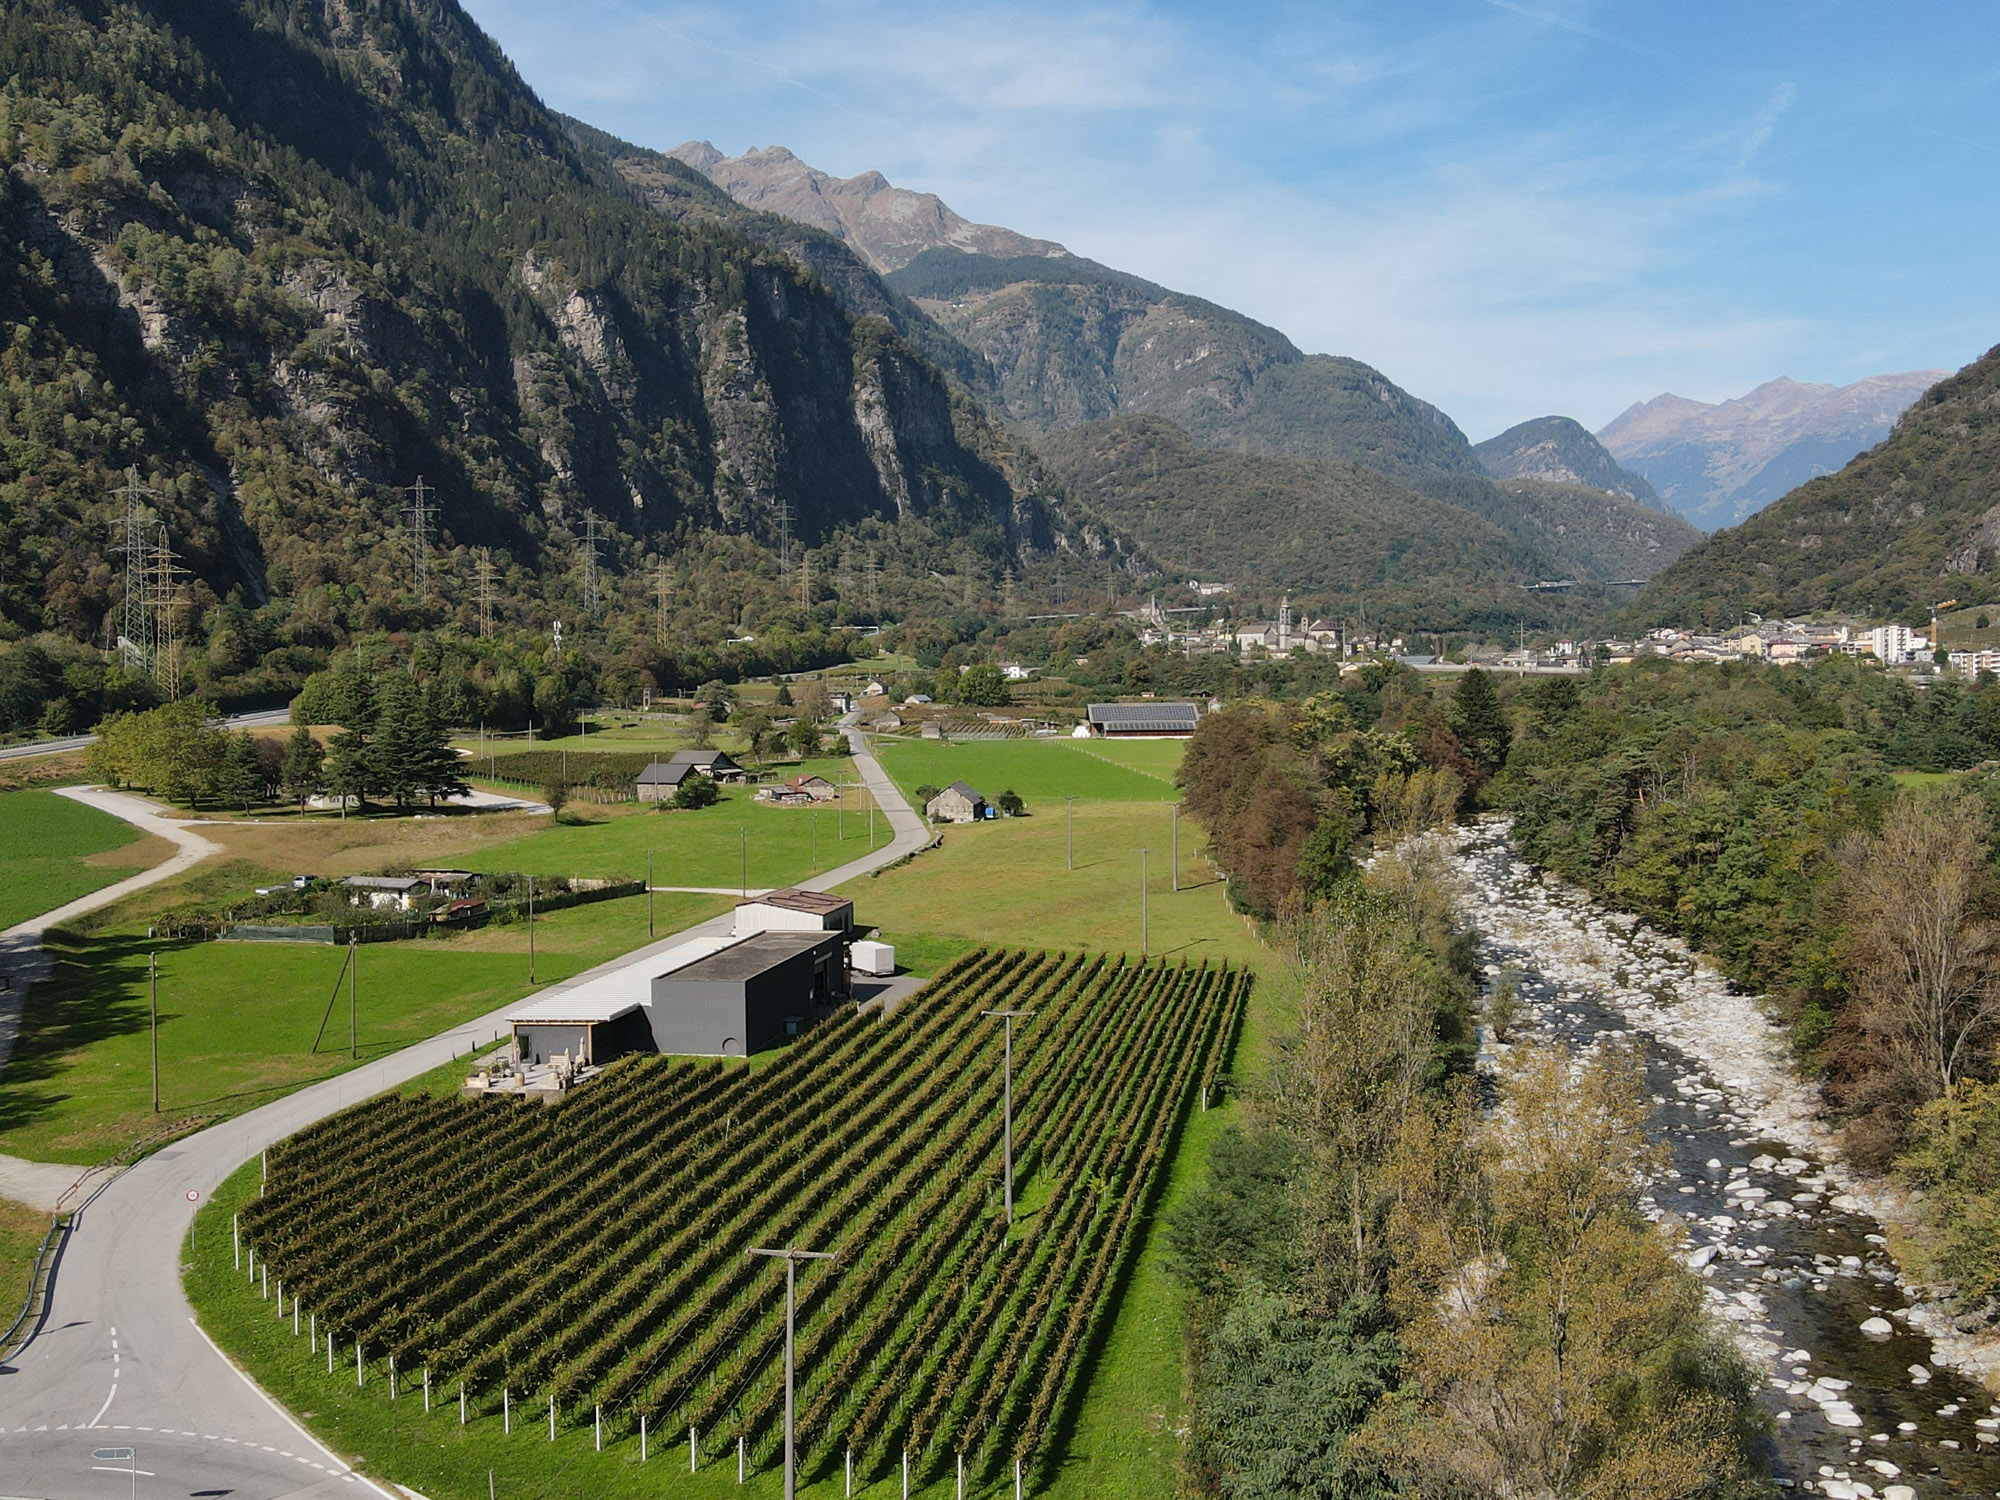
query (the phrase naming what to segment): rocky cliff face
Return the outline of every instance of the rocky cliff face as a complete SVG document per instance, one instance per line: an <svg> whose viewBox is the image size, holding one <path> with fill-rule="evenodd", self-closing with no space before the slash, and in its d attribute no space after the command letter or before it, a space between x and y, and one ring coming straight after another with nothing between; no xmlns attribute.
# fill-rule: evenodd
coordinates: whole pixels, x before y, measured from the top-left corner
<svg viewBox="0 0 2000 1500"><path fill-rule="evenodd" d="M1632 406L1596 435L1619 463L1646 476L1664 502L1706 530L1734 525L1812 477L1837 472L1852 458L1883 440L1910 403L1950 372L1927 370L1871 377L1842 387L1777 378L1734 400L1708 404L1669 394Z"/></svg>
<svg viewBox="0 0 2000 1500"><path fill-rule="evenodd" d="M1525 479L1605 490L1645 504L1658 501L1653 488L1645 478L1620 467L1593 435L1571 418L1551 416L1522 423L1474 447L1473 452L1488 474L1500 480Z"/></svg>
<svg viewBox="0 0 2000 1500"><path fill-rule="evenodd" d="M31 440L0 453L0 497L14 540L0 563L0 609L16 626L98 633L117 586L100 558L114 519L114 476L135 465L209 597L353 585L382 600L408 578L404 489L421 474L441 502L438 567L491 544L531 571L561 574L585 509L636 545L717 529L775 542L788 507L791 535L809 540L863 519L924 522L1001 547L1049 544L1049 515L1009 486L978 413L955 404L939 372L884 318L858 314L842 291L735 227L656 213L573 141L457 8L315 0L232 0L130 13L53 0L26 0L20 25L0 31L0 76L37 76L33 97L13 100L0 194L0 313L15 330L0 426Z"/></svg>
<svg viewBox="0 0 2000 1500"><path fill-rule="evenodd" d="M1001 256L1067 254L1062 245L1025 236L1003 227L968 222L934 195L895 187L878 171L838 179L806 164L783 146L754 149L734 158L726 156L705 140L676 147L670 155L701 172L743 206L775 213L826 232L851 245L878 273L896 270L927 249L947 248Z"/></svg>

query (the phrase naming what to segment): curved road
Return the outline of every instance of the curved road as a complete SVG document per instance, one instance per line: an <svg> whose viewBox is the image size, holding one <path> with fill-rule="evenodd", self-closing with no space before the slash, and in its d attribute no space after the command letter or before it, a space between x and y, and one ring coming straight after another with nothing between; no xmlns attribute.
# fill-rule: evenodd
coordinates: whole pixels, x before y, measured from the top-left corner
<svg viewBox="0 0 2000 1500"><path fill-rule="evenodd" d="M0 1495L53 1500L108 1500L130 1494L130 1479L92 1466L91 1451L98 1446L134 1446L148 1494L226 1493L241 1500L391 1492L324 1448L217 1350L194 1323L180 1280L180 1246L196 1206L237 1167L273 1142L365 1097L426 1072L503 1031L509 1007L213 1127L148 1157L108 1185L77 1218L42 1329L11 1366L0 1367ZM822 891L886 866L926 846L930 833L850 726L847 730L857 769L888 817L894 839L881 849L804 883ZM577 985L730 921L727 914L569 980Z"/></svg>

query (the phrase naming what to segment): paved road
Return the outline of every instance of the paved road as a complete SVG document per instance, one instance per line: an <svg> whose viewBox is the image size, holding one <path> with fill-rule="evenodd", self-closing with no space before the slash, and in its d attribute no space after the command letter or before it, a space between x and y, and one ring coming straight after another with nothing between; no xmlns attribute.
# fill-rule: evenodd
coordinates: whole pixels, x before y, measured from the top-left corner
<svg viewBox="0 0 2000 1500"><path fill-rule="evenodd" d="M111 1183L80 1215L57 1275L50 1311L41 1331L10 1367L0 1367L0 1495L92 1500L127 1494L114 1475L92 1472L88 1454L97 1445L136 1445L151 1494L225 1493L242 1500L390 1492L359 1475L307 1434L214 1348L194 1323L181 1285L179 1249L198 1199L210 1195L230 1172L273 1142L352 1103L421 1074L503 1031L509 1007L213 1127L151 1156ZM893 842L804 884L823 890L890 864L925 846L930 833L850 727L857 769L888 816ZM579 984L731 922L726 913L542 993Z"/></svg>
<svg viewBox="0 0 2000 1500"><path fill-rule="evenodd" d="M54 739L37 741L0 748L0 761L31 758L86 748L98 739L94 733ZM260 711L228 717L221 722L231 730L276 726L289 723L290 712L288 708Z"/></svg>

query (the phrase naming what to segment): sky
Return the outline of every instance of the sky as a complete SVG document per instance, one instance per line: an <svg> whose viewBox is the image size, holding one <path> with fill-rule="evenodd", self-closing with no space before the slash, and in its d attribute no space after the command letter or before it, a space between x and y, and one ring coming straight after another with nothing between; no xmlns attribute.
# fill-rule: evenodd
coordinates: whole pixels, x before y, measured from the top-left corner
<svg viewBox="0 0 2000 1500"><path fill-rule="evenodd" d="M547 104L657 150L704 138L728 154L778 144L837 177L877 169L899 186L935 192L966 219L1003 225L1271 323L1305 350L1358 357L1450 414L1475 442L1524 419L1560 412L1596 430L1634 402L1665 392L1722 400L1779 375L1838 384L1882 372L1961 366L2000 340L2000 8L1985 1L1888 6L1832 0L1682 0L1639 7L1557 0L1378 0L1374 3L876 3L872 0L562 0L464 0Z"/></svg>

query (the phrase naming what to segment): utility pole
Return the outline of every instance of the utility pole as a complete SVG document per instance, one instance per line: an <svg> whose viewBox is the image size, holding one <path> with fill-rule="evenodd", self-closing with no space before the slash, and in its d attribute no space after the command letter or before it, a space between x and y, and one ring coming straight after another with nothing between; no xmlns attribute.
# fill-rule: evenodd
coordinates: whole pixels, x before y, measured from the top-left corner
<svg viewBox="0 0 2000 1500"><path fill-rule="evenodd" d="M135 468L128 470L123 496L125 501L122 542L114 549L124 554L125 582L123 605L123 627L117 645L128 670L149 675L153 668L153 605L152 516L143 499L150 492L139 484Z"/></svg>
<svg viewBox="0 0 2000 1500"><path fill-rule="evenodd" d="M154 617L154 675L163 697L170 701L177 701L180 693L178 640L177 636L179 583L183 570L177 566L166 526L162 522L157 531L157 541L152 557L155 579L152 594Z"/></svg>
<svg viewBox="0 0 2000 1500"><path fill-rule="evenodd" d="M1178 803L1171 805L1170 813L1172 889L1176 894L1179 888L1178 883Z"/></svg>
<svg viewBox="0 0 2000 1500"><path fill-rule="evenodd" d="M535 967L534 916L534 889L533 876L528 876L527 915L528 931L529 981L531 985L536 982Z"/></svg>
<svg viewBox="0 0 2000 1500"><path fill-rule="evenodd" d="M795 1500L794 1410L795 1406L795 1275L797 1263L803 1260L834 1260L834 1253L805 1251L794 1248L774 1248L754 1247L745 1250L745 1255L782 1259L786 1266L785 1424L785 1451L784 1500Z"/></svg>
<svg viewBox="0 0 2000 1500"><path fill-rule="evenodd" d="M741 892L743 899L747 900L747 828L739 828L741 855Z"/></svg>
<svg viewBox="0 0 2000 1500"><path fill-rule="evenodd" d="M1140 851L1141 859L1141 957L1146 957L1148 950L1147 860L1149 851L1143 847Z"/></svg>
<svg viewBox="0 0 2000 1500"><path fill-rule="evenodd" d="M1066 804L1067 854L1067 869L1074 871L1074 844L1073 821L1075 796L1069 796L1065 798Z"/></svg>
<svg viewBox="0 0 2000 1500"><path fill-rule="evenodd" d="M429 489L420 474L411 488L412 503L408 510L410 521L410 542L412 559L414 592L421 601L429 592L429 558L432 522L437 510L429 499L436 491Z"/></svg>
<svg viewBox="0 0 2000 1500"><path fill-rule="evenodd" d="M1013 1224L1014 1182L1012 1155L1012 1118L1011 1069L1013 1028L1015 1020L1031 1019L1036 1012L1013 1010L988 1010L980 1012L983 1017L1000 1018L1005 1022L1003 1152L1005 1207L1008 1226Z"/></svg>
<svg viewBox="0 0 2000 1500"><path fill-rule="evenodd" d="M648 850L648 872L647 883L649 939L655 935L654 886L654 853Z"/></svg>
<svg viewBox="0 0 2000 1500"><path fill-rule="evenodd" d="M781 534L781 578L789 575L790 564L789 560L792 514L789 500L781 499L778 503Z"/></svg>
<svg viewBox="0 0 2000 1500"><path fill-rule="evenodd" d="M358 1038L356 1018L357 1010L356 998L358 978L358 933L350 932L349 974L350 1002L350 1060L358 1060Z"/></svg>
<svg viewBox="0 0 2000 1500"><path fill-rule="evenodd" d="M157 954L149 954L149 972L151 1032L152 1109L156 1115L160 1109L157 980Z"/></svg>

